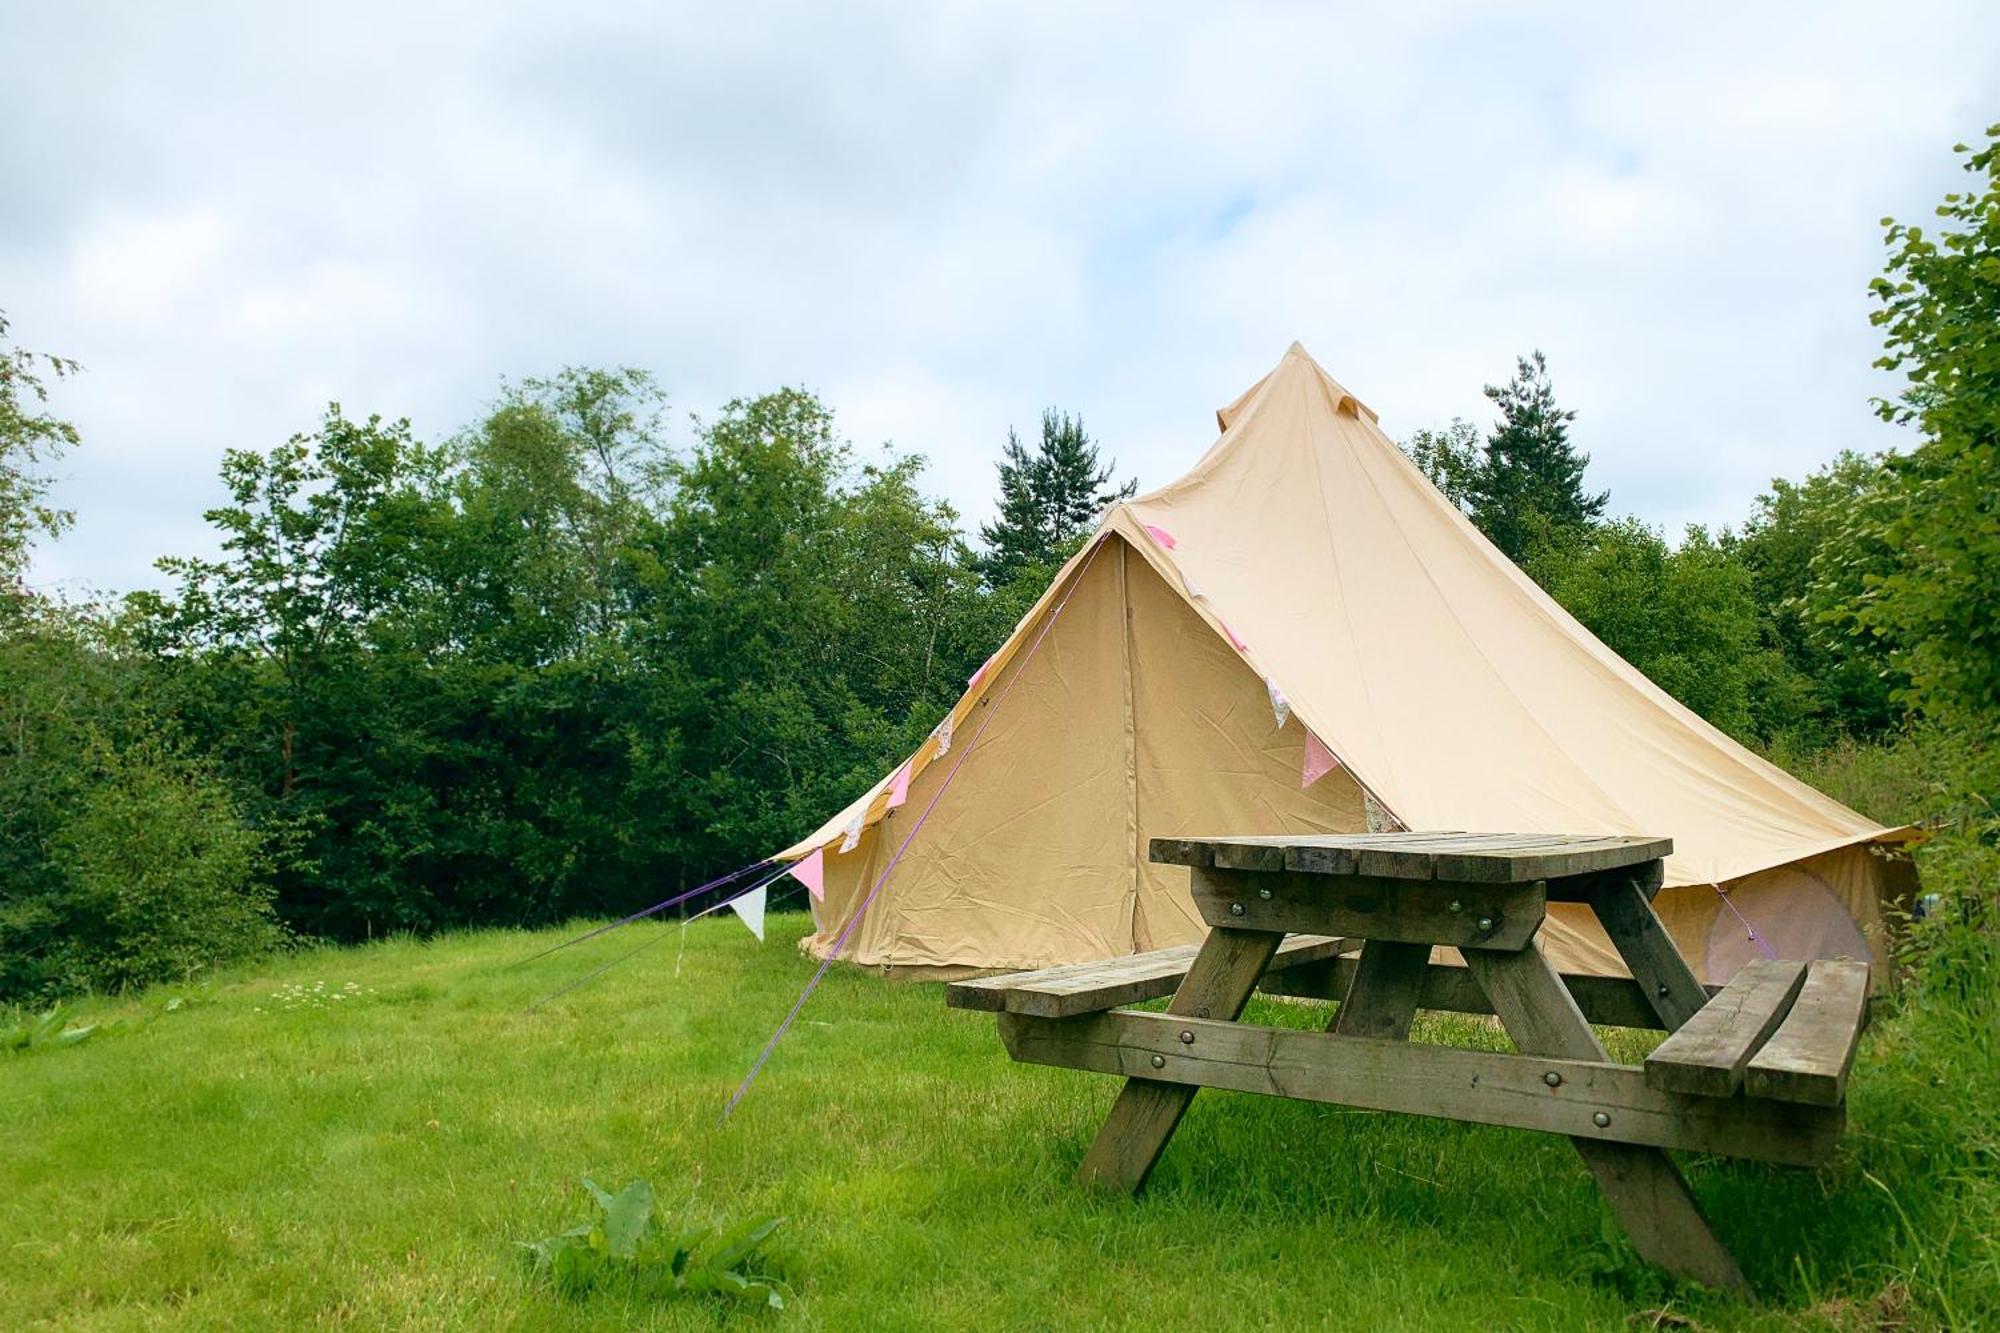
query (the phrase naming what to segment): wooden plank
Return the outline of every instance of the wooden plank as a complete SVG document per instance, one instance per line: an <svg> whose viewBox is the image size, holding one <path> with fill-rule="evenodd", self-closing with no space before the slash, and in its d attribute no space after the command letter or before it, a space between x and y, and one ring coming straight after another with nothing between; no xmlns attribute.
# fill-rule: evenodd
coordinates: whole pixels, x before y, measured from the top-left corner
<svg viewBox="0 0 2000 1333"><path fill-rule="evenodd" d="M1017 1061L1354 1107L1565 1134L1599 1147L1635 1143L1797 1165L1822 1161L1837 1143L1845 1113L1837 1108L1684 1097L1651 1090L1638 1069L1597 1060L1542 1058L1119 1010L1062 1021L1007 1014L1000 1019L1003 1041Z"/></svg>
<svg viewBox="0 0 2000 1333"><path fill-rule="evenodd" d="M1670 1033L1677 1030L1707 1004L1709 992L1701 985L1650 904L1652 895L1643 881L1612 878L1591 895L1590 904L1607 935Z"/></svg>
<svg viewBox="0 0 2000 1333"><path fill-rule="evenodd" d="M1779 1030L1749 1062L1745 1090L1751 1097L1818 1106L1839 1106L1844 1098L1845 1084L1867 1016L1869 975L1868 963L1851 960L1812 961L1802 988Z"/></svg>
<svg viewBox="0 0 2000 1333"><path fill-rule="evenodd" d="M1333 877L1292 872L1266 873L1217 869L1198 873L1192 890L1195 903L1209 924L1294 933L1326 933L1407 943L1444 944L1472 950L1517 950L1531 941L1546 915L1540 885L1448 885L1353 876Z"/></svg>
<svg viewBox="0 0 2000 1333"><path fill-rule="evenodd" d="M1252 871L1277 871L1284 869L1285 847L1277 843L1254 843L1246 841L1231 841L1212 844L1210 849L1215 867Z"/></svg>
<svg viewBox="0 0 2000 1333"><path fill-rule="evenodd" d="M1199 946L1186 944L1119 958L953 982L946 985L945 1000L949 1007L974 1010L1016 1012L1046 1017L1060 1017L1137 1003L1174 993L1196 958ZM1293 935L1282 941L1266 973L1331 959L1346 950L1359 949L1359 942L1314 935Z"/></svg>
<svg viewBox="0 0 2000 1333"><path fill-rule="evenodd" d="M1564 973L1560 975L1587 1021L1594 1025L1660 1030L1664 1026L1650 1001L1635 981L1626 978ZM1358 966L1353 956L1338 956L1268 974L1258 986L1267 993L1326 1000L1342 1000ZM1418 999L1418 1009L1478 1014L1492 1014L1492 1007L1466 967L1454 964L1432 964L1426 969Z"/></svg>
<svg viewBox="0 0 2000 1333"><path fill-rule="evenodd" d="M1589 873L1663 858L1671 852L1671 839L1627 836L1445 832L1407 832L1378 834L1269 835L1153 839L1148 854L1165 863L1274 871L1282 868L1307 873L1510 884Z"/></svg>
<svg viewBox="0 0 2000 1333"><path fill-rule="evenodd" d="M1371 939L1364 943L1330 1030L1340 1035L1399 1041L1406 1039L1417 1009L1430 954L1430 945Z"/></svg>
<svg viewBox="0 0 2000 1333"><path fill-rule="evenodd" d="M1640 1255L1671 1274L1747 1295L1750 1289L1733 1257L1712 1231L1677 1169L1658 1144L1648 1144L1622 1133L1616 1143L1574 1134L1570 1138ZM1592 1061L1604 1060L1604 1052L1569 992L1538 947L1513 953L1469 952L1465 960L1521 1052ZM1738 1102L1674 1097L1680 1107L1736 1107ZM1619 1117L1604 1111L1608 1123L1598 1128L1618 1127Z"/></svg>
<svg viewBox="0 0 2000 1333"><path fill-rule="evenodd" d="M1672 839L1635 837L1608 837L1575 840L1551 847L1525 846L1510 850L1479 851L1438 857L1436 877L1468 882L1520 882L1551 879L1613 869L1661 859L1672 853Z"/></svg>
<svg viewBox="0 0 2000 1333"><path fill-rule="evenodd" d="M1193 867L1206 867L1213 864L1212 853L1207 842L1201 840L1154 838L1149 842L1149 858L1152 862Z"/></svg>
<svg viewBox="0 0 2000 1333"><path fill-rule="evenodd" d="M1706 1006L1670 1035L1645 1060L1645 1078L1657 1090L1718 1097L1732 1096L1742 1085L1746 1066L1787 1014L1806 976L1804 963L1760 959L1745 966Z"/></svg>
<svg viewBox="0 0 2000 1333"><path fill-rule="evenodd" d="M1664 882L1664 862L1658 860L1606 871L1588 872L1580 875L1559 877L1545 881L1547 901L1590 904L1600 892L1611 886L1629 886L1637 890L1649 901L1656 897Z"/></svg>
<svg viewBox="0 0 2000 1333"><path fill-rule="evenodd" d="M1077 1178L1084 1186L1133 1193L1141 1188L1195 1095L1196 1087L1149 1078L1143 1065L1124 1085L1080 1166ZM1175 1017L1232 1021L1238 1016L1282 939L1276 933L1222 928L1211 931L1167 1010ZM1004 1040L1010 1024L1021 1022L1079 1023L1090 1019L1042 1020L1002 1013L1000 1021ZM1196 881L1216 872L1195 870Z"/></svg>

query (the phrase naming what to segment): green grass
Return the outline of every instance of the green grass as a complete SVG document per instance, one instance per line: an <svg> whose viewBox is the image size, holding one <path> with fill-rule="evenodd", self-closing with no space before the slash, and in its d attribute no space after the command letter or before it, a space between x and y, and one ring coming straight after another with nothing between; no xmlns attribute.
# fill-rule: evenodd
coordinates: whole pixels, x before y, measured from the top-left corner
<svg viewBox="0 0 2000 1333"><path fill-rule="evenodd" d="M1996 1299L1993 1035L1976 1022L1939 1035L1915 1013L1877 1023L1857 1074L1848 1148L1818 1174L1684 1159L1695 1190L1766 1300L1755 1308L1666 1288L1604 1237L1601 1205L1571 1149L1550 1137L1207 1092L1199 1098L1141 1201L1087 1198L1070 1177L1114 1090L1104 1077L1010 1064L987 1016L945 1011L940 990L836 968L730 1124L718 1124L720 1107L812 969L792 946L804 922L781 916L762 948L731 920L696 923L677 966L679 927L642 926L522 968L509 965L561 936L492 932L299 954L188 990L84 1004L76 1021L120 1020L85 1041L0 1057L0 1328L691 1328L725 1324L831 1328L1624 1328L1635 1313L1667 1307L1710 1328L1870 1327L1894 1312L1921 1326L1992 1318ZM785 1214L774 1256L799 1299L779 1316L703 1303L568 1302L529 1280L511 1241L551 1233L584 1214L580 1174L612 1186L646 1176L672 1205L706 1221ZM531 1011L530 1002L650 934L658 945L587 988ZM321 983L356 998L287 1010L273 992ZM1318 1026L1326 1015L1313 1006L1258 1002L1262 1021ZM1497 1044L1491 1026L1430 1019L1431 1036Z"/></svg>

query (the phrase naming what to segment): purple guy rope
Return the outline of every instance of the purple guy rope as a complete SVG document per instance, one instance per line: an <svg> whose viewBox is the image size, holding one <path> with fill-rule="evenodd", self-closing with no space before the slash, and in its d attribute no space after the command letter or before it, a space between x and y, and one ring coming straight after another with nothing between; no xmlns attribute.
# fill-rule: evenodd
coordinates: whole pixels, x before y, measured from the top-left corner
<svg viewBox="0 0 2000 1333"><path fill-rule="evenodd" d="M725 1106L721 1119L727 1121L830 968L841 955L852 934L969 756L1045 639L1102 548L1101 542L1086 560L1051 613L1005 687L996 698L969 742L965 744L946 776L839 935L809 982L768 1041Z"/></svg>
<svg viewBox="0 0 2000 1333"><path fill-rule="evenodd" d="M523 965L663 911L736 880L772 868L775 864L768 860L760 860L738 868L696 887L576 937L519 960L513 966Z"/></svg>
<svg viewBox="0 0 2000 1333"><path fill-rule="evenodd" d="M608 971L656 944L668 936L657 936L613 958L597 968L535 1001L527 1007L529 1012L555 999L571 993L599 977ZM767 885L782 874L784 867L767 862L762 864L771 867L770 873L754 884L742 890L743 895ZM733 899L717 904L696 915L698 917L728 905L728 901L735 901ZM616 924L625 924L632 920L637 920L636 916ZM679 902L692 894L673 900ZM696 890L690 893L702 891Z"/></svg>
<svg viewBox="0 0 2000 1333"><path fill-rule="evenodd" d="M1730 895L1718 885L1716 891L1724 904L1746 930L1747 937L1762 953L1767 960L1776 961L1778 956L1731 900Z"/></svg>

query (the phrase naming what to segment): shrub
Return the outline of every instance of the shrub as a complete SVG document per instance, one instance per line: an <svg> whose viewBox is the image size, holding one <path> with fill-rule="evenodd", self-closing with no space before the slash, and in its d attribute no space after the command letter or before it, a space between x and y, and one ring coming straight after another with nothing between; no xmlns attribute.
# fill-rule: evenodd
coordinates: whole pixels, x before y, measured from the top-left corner
<svg viewBox="0 0 2000 1333"><path fill-rule="evenodd" d="M41 908L60 922L73 976L95 989L119 989L185 977L203 968L268 950L282 938L270 912L270 894L257 877L261 838L241 821L228 790L220 782L158 741L146 740L126 749L98 754L95 777L52 840L55 854L68 871L61 897Z"/></svg>

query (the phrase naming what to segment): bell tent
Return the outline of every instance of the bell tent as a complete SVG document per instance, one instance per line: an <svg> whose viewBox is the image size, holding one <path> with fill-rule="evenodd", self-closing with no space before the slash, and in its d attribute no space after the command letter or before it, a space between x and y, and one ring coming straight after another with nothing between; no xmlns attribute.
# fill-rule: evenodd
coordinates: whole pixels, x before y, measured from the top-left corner
<svg viewBox="0 0 2000 1333"><path fill-rule="evenodd" d="M1186 869L1148 862L1151 837L1413 830L1670 836L1676 845L1656 907L1683 952L1708 983L1722 983L1753 956L1881 958L1885 903L1911 893L1906 831L1876 825L1766 762L1687 709L1602 644L1511 563L1403 455L1366 408L1295 343L1275 369L1217 415L1222 434L1185 477L1112 509L913 756L809 837L778 855L820 888L809 950L902 974L940 976L1088 961L1200 939ZM1623 966L1584 908L1551 904L1544 945L1563 969L1620 975Z"/></svg>

